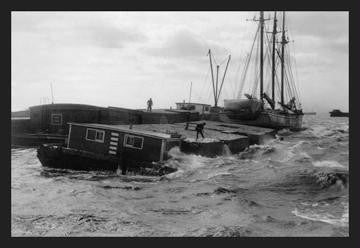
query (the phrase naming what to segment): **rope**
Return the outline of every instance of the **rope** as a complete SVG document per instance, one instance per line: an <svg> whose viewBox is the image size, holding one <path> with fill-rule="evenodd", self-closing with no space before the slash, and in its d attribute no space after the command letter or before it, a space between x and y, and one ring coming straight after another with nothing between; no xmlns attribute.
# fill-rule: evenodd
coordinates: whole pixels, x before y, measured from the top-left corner
<svg viewBox="0 0 360 248"><path fill-rule="evenodd" d="M242 94L245 83L247 76L247 74L251 60L251 59L253 52L254 48L257 38L260 29L260 25L258 25L258 27L255 33L254 39L252 44L250 52L245 63L245 66L243 72L241 76L240 87L240 91L239 89L238 94L237 98L240 98Z"/></svg>
<svg viewBox="0 0 360 248"><path fill-rule="evenodd" d="M203 92L210 73L210 67L209 67L205 77L205 80L203 82L202 86L203 86L200 92ZM202 102L203 100L203 94L200 95L200 98L198 94L197 93L195 97L198 99ZM209 90L209 87L207 87L206 86L207 90Z"/></svg>

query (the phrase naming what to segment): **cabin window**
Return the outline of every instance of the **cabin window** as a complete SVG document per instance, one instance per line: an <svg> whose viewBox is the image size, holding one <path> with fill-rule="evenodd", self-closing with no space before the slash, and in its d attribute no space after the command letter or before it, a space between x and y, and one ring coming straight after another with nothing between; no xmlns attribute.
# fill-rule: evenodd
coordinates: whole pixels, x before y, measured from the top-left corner
<svg viewBox="0 0 360 248"><path fill-rule="evenodd" d="M86 140L98 142L103 143L104 141L105 131L95 129L87 128L86 136Z"/></svg>
<svg viewBox="0 0 360 248"><path fill-rule="evenodd" d="M138 149L142 149L143 145L143 140L144 138L142 137L130 135L125 135L124 144L125 147L129 147Z"/></svg>
<svg viewBox="0 0 360 248"><path fill-rule="evenodd" d="M51 114L51 125L62 125L62 115L61 113L59 114Z"/></svg>

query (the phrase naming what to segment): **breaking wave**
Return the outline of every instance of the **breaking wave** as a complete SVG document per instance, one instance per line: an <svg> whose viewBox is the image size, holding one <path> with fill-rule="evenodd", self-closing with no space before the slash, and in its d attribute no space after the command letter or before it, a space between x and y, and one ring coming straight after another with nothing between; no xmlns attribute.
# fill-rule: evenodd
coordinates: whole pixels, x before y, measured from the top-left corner
<svg viewBox="0 0 360 248"><path fill-rule="evenodd" d="M182 153L179 148L175 147L169 151L170 159L163 164L177 171L161 176L146 176L129 173L125 175L108 172L77 171L43 168L36 157L36 149L11 149L12 235L23 236L144 236L195 236L208 237L275 236L307 236L321 234L328 236L339 234L348 236L349 207L348 199L349 183L348 146L349 126L344 120L315 118L309 119L304 115L308 129L298 132L284 130L280 131L276 139L268 140L260 145L252 145L239 154L231 154L225 145L222 156L211 158Z"/></svg>
<svg viewBox="0 0 360 248"><path fill-rule="evenodd" d="M311 205L311 208L300 210L296 207L292 212L295 216L306 219L314 221L318 221L327 223L332 225L341 226L343 227L348 226L349 222L349 210L348 203L344 202L342 202L343 207L343 211L341 215L340 216L336 216L323 210L315 208L319 205L315 204Z"/></svg>
<svg viewBox="0 0 360 248"><path fill-rule="evenodd" d="M345 168L345 166L344 166L338 162L336 161L317 161L313 162L313 164L315 167L320 167L337 168Z"/></svg>

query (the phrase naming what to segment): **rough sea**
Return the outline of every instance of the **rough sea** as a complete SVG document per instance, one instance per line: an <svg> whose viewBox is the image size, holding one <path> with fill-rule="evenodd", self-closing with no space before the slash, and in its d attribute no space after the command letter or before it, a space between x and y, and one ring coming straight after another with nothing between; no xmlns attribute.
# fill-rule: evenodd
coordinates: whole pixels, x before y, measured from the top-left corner
<svg viewBox="0 0 360 248"><path fill-rule="evenodd" d="M183 154L177 148L171 149L172 158L167 162L169 166L176 167L177 171L162 177L155 177L107 172L91 172L43 168L36 156L36 148L17 148L11 150L11 228L12 236L194 236L199 237L212 236L219 237L258 236L349 236L349 118L331 118L326 115L304 116L303 126L308 129L300 132L280 131L277 139L269 140L264 144L251 146L245 151L239 154L230 154L225 148L223 156L212 158Z"/></svg>

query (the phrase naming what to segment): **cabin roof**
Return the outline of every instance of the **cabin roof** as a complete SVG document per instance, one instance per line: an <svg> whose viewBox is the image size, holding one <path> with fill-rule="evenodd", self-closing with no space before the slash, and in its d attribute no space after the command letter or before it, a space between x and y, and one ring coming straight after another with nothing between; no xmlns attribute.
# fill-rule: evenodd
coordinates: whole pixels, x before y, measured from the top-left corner
<svg viewBox="0 0 360 248"><path fill-rule="evenodd" d="M110 125L104 124L84 123L77 123L69 122L68 124L72 125L81 126L92 128L97 128L115 131L118 131L127 133L134 134L151 137L159 138L164 139L168 139L172 138L170 134L159 132L147 131L136 129L129 129L129 126L125 127L124 125Z"/></svg>

